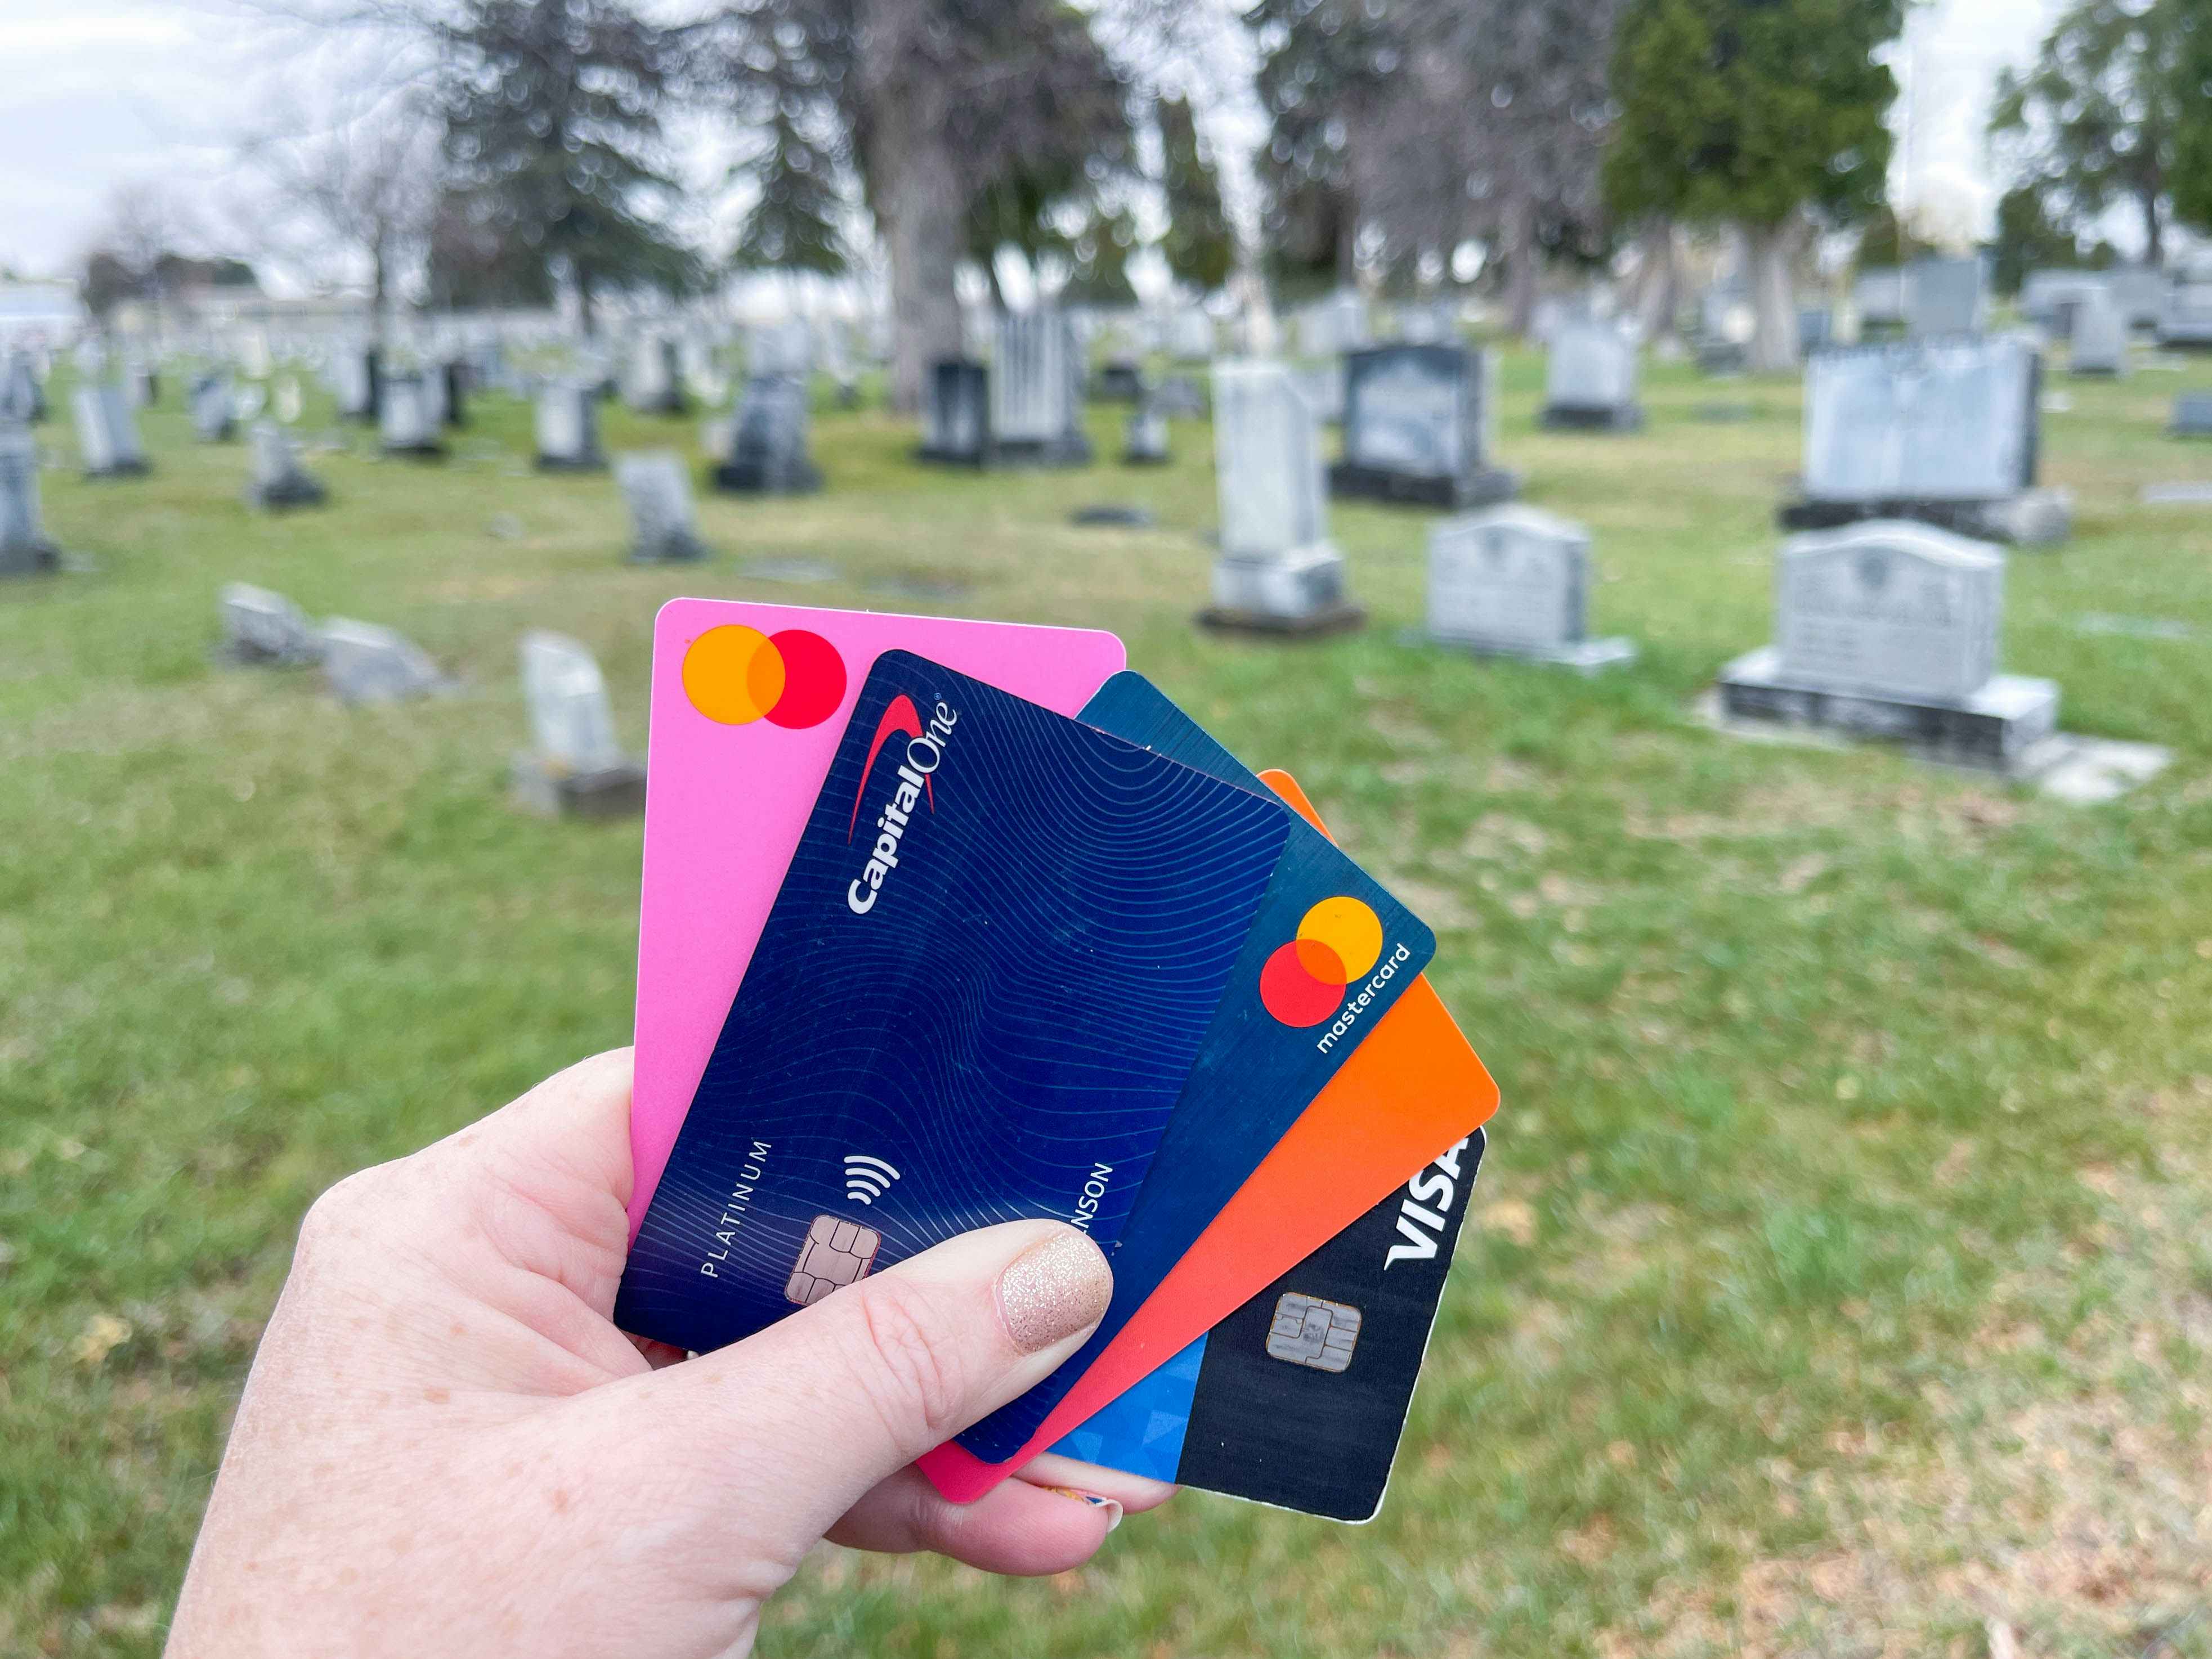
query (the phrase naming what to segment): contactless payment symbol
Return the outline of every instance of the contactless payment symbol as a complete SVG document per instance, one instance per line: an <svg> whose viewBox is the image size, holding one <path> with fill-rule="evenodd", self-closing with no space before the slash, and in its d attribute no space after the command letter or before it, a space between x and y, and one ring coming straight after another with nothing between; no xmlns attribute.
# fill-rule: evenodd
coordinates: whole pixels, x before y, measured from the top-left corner
<svg viewBox="0 0 2212 1659"><path fill-rule="evenodd" d="M821 724L834 714L843 700L848 681L846 667L836 648L819 634L794 629L768 635L744 624L726 624L706 630L690 643L683 660L682 677L687 697L702 715L722 725L741 726L762 720L787 729L804 729Z"/></svg>
<svg viewBox="0 0 2212 1659"><path fill-rule="evenodd" d="M871 1206L901 1177L901 1171L882 1158L865 1154L850 1154L843 1158L846 1194L848 1200Z"/></svg>
<svg viewBox="0 0 2212 1659"><path fill-rule="evenodd" d="M1357 898L1341 895L1322 901L1305 913L1293 940L1275 951L1264 963L1259 981L1262 1006L1279 1024L1308 1028L1329 1020L1338 1009L1348 986L1374 968L1383 945L1381 921L1374 909Z"/></svg>

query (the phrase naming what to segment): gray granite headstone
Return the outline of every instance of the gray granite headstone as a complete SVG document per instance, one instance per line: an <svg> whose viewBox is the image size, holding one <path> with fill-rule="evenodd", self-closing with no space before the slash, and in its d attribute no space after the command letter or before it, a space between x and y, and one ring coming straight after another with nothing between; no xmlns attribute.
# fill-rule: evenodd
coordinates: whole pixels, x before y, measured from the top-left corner
<svg viewBox="0 0 2212 1659"><path fill-rule="evenodd" d="M1212 317L1200 307L1187 307L1172 313L1167 329L1167 351L1177 362L1205 362L1210 360L1214 351L1214 330Z"/></svg>
<svg viewBox="0 0 2212 1659"><path fill-rule="evenodd" d="M384 380L380 388L379 423L381 448L386 454L431 459L445 453L426 381L420 374L391 375Z"/></svg>
<svg viewBox="0 0 2212 1659"><path fill-rule="evenodd" d="M628 357L623 387L623 402L635 412L654 414L681 414L684 409L676 340L664 334L649 331L636 336Z"/></svg>
<svg viewBox="0 0 2212 1659"><path fill-rule="evenodd" d="M2100 273L2130 331L2155 329L2161 312L2166 288L2165 274L2156 267L2126 264Z"/></svg>
<svg viewBox="0 0 2212 1659"><path fill-rule="evenodd" d="M2105 273L2069 269L2037 269L2026 273L2017 301L2025 318L2059 337L2069 334L2072 313L2087 290L2105 285Z"/></svg>
<svg viewBox="0 0 2212 1659"><path fill-rule="evenodd" d="M680 458L672 452L660 451L617 456L615 465L616 477L630 512L635 535L630 559L641 563L692 562L706 557L708 551L698 538L689 480Z"/></svg>
<svg viewBox="0 0 2212 1659"><path fill-rule="evenodd" d="M1346 598L1343 559L1328 538L1317 419L1284 365L1268 361L1224 361L1213 367L1217 480L1220 516L1220 552L1212 576L1213 620L1229 625L1319 625L1324 619L1352 612Z"/></svg>
<svg viewBox="0 0 2212 1659"><path fill-rule="evenodd" d="M297 606L280 594L247 583L229 583L222 591L217 603L223 635L217 654L239 665L309 666L324 659L324 636Z"/></svg>
<svg viewBox="0 0 2212 1659"><path fill-rule="evenodd" d="M2176 399L2170 431L2171 435L2190 437L2212 437L2212 394L2203 393L2182 394Z"/></svg>
<svg viewBox="0 0 2212 1659"><path fill-rule="evenodd" d="M1635 646L1626 639L1592 640L1587 635L1586 617L1590 576L1590 537L1586 528L1527 506L1509 506L1445 520L1431 528L1428 548L1428 631L1437 642L1575 666L1585 672L1635 658Z"/></svg>
<svg viewBox="0 0 2212 1659"><path fill-rule="evenodd" d="M107 383L77 387L72 400L76 434L87 477L112 477L146 472L149 468L137 431L136 418L119 387Z"/></svg>
<svg viewBox="0 0 2212 1659"><path fill-rule="evenodd" d="M1167 413L1158 403L1148 398L1130 413L1127 424L1122 459L1125 465L1162 465L1170 461L1170 436Z"/></svg>
<svg viewBox="0 0 2212 1659"><path fill-rule="evenodd" d="M942 464L977 466L984 464L989 446L989 374L982 365L966 358L933 362L925 389L923 437L919 459Z"/></svg>
<svg viewBox="0 0 2212 1659"><path fill-rule="evenodd" d="M1980 333L1986 325L1988 302L1986 272L1979 258L1928 258L1914 261L1905 269L1908 333L1917 340L1950 335Z"/></svg>
<svg viewBox="0 0 2212 1659"><path fill-rule="evenodd" d="M2212 345L2212 261L2186 264L2172 273L2163 297L2157 327L2160 344L2197 347Z"/></svg>
<svg viewBox="0 0 2212 1659"><path fill-rule="evenodd" d="M0 420L12 420L28 424L42 420L45 411L44 392L29 353L19 350L9 353L0 365Z"/></svg>
<svg viewBox="0 0 2212 1659"><path fill-rule="evenodd" d="M448 690L449 683L422 650L392 629L349 618L332 617L322 628L323 665L330 687L342 701L350 704L384 702L411 699Z"/></svg>
<svg viewBox="0 0 2212 1659"><path fill-rule="evenodd" d="M1002 313L997 319L994 355L988 383L992 459L999 461L1025 461L1050 465L1082 465L1090 461L1092 451L1082 427L1084 356L1071 319L1052 307L1027 312Z"/></svg>
<svg viewBox="0 0 2212 1659"><path fill-rule="evenodd" d="M2056 731L2058 692L2055 684L1996 672L2005 562L2001 550L1926 525L1888 520L1801 535L1786 541L1777 564L1775 645L1730 664L1719 684L1723 708L1732 715L1899 738L1964 763L2009 769Z"/></svg>
<svg viewBox="0 0 2212 1659"><path fill-rule="evenodd" d="M59 550L45 535L40 503L37 444L27 424L15 419L0 417L0 577L51 571L59 565Z"/></svg>
<svg viewBox="0 0 2212 1659"><path fill-rule="evenodd" d="M1563 321L1555 332L1549 349L1546 404L1540 419L1547 427L1576 429L1630 431L1643 426L1644 414L1637 400L1638 354L1635 343L1624 331L1609 320L1579 318Z"/></svg>
<svg viewBox="0 0 2212 1659"><path fill-rule="evenodd" d="M327 499L324 486L301 466L296 446L281 426L261 421L250 430L252 468L246 493L249 505L269 511L320 505Z"/></svg>
<svg viewBox="0 0 2212 1659"><path fill-rule="evenodd" d="M2039 489L2041 357L2031 339L2012 336L1960 337L1819 353L1808 364L1802 500L1784 507L1782 522L1791 529L1824 528L1868 518L1913 518L1984 539L2039 544L2063 539L2071 527L2071 500L2063 491Z"/></svg>
<svg viewBox="0 0 2212 1659"><path fill-rule="evenodd" d="M1853 303L1863 325L1878 329L1903 327L1907 319L1906 278L1904 270L1896 266L1863 267L1857 274L1853 289Z"/></svg>
<svg viewBox="0 0 2212 1659"><path fill-rule="evenodd" d="M793 374L755 374L749 381L732 428L727 457L714 468L713 477L718 489L738 493L799 494L820 489L823 476L808 453L809 406L805 380Z"/></svg>
<svg viewBox="0 0 2212 1659"><path fill-rule="evenodd" d="M2100 284L2085 290L2075 309L2071 333L2070 371L2076 375L2125 376L2130 368L2128 348L2130 330L2126 319L2108 289Z"/></svg>
<svg viewBox="0 0 2212 1659"><path fill-rule="evenodd" d="M601 471L607 465L599 444L597 403L592 387L573 381L555 381L539 387L534 404L534 429L537 467L544 471Z"/></svg>
<svg viewBox="0 0 2212 1659"><path fill-rule="evenodd" d="M615 732L611 705L599 665L586 648L574 640L545 630L526 633L520 647L521 678L532 738L532 749L516 757L513 771L514 789L520 802L549 815L609 816L642 809L644 772L621 748Z"/></svg>
<svg viewBox="0 0 2212 1659"><path fill-rule="evenodd" d="M227 376L208 374L193 381L189 398L189 413L197 439L203 442L223 442L234 436L234 386Z"/></svg>
<svg viewBox="0 0 2212 1659"><path fill-rule="evenodd" d="M354 348L339 349L331 362L332 386L340 417L371 423L377 419L381 372L379 355L374 349Z"/></svg>
<svg viewBox="0 0 2212 1659"><path fill-rule="evenodd" d="M1496 403L1495 359L1488 353L1447 345L1396 344L1356 351L1346 357L1343 458L1328 472L1332 495L1451 506L1482 505L1510 498L1519 487L1516 476L1489 463Z"/></svg>

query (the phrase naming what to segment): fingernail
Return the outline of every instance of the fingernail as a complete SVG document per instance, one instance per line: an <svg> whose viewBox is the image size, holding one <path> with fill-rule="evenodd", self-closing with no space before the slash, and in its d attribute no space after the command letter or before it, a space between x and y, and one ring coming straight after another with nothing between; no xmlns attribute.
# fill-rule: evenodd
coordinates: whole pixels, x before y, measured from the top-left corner
<svg viewBox="0 0 2212 1659"><path fill-rule="evenodd" d="M1050 1237L1030 1247L1004 1269L998 1287L1002 1314L1010 1336L1023 1352L1038 1352L1096 1323L1107 1310L1112 1290L1112 1277L1103 1254L1085 1233L1062 1226Z"/></svg>
<svg viewBox="0 0 2212 1659"><path fill-rule="evenodd" d="M1054 1493L1109 1512L1107 1530L1109 1534L1121 1524L1124 1513L1123 1505L1117 1501L1069 1487L1057 1486L1045 1489Z"/></svg>

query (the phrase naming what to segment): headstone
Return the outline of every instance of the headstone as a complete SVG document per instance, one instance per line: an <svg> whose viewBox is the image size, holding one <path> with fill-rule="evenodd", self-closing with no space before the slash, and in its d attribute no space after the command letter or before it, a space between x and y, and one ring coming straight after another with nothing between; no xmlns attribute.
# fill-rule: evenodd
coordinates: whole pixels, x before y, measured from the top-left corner
<svg viewBox="0 0 2212 1659"><path fill-rule="evenodd" d="M1004 312L997 320L995 352L988 382L990 416L990 459L994 464L1025 463L1055 466L1087 465L1093 453L1082 426L1084 356L1070 317L1048 306L1024 313Z"/></svg>
<svg viewBox="0 0 2212 1659"><path fill-rule="evenodd" d="M1869 519L1913 518L1984 539L2040 544L2063 539L2070 529L2070 500L2061 491L2036 489L2039 444L2041 356L2029 339L2016 335L1933 340L1817 353L1807 366L1802 499L1784 507L1781 521L1792 530L1829 527Z"/></svg>
<svg viewBox="0 0 2212 1659"><path fill-rule="evenodd" d="M648 331L639 335L634 342L629 357L623 390L624 402L635 412L651 414L683 414L685 405L681 387L676 342L665 335Z"/></svg>
<svg viewBox="0 0 2212 1659"><path fill-rule="evenodd" d="M236 387L232 397L231 409L234 422L240 423L249 423L258 417L268 404L268 395L264 388L258 384L248 383Z"/></svg>
<svg viewBox="0 0 2212 1659"><path fill-rule="evenodd" d="M323 665L330 688L343 702L351 705L410 700L449 689L449 683L422 650L392 629L349 618L332 617L322 628Z"/></svg>
<svg viewBox="0 0 2212 1659"><path fill-rule="evenodd" d="M1903 329L1908 318L1905 272L1900 267L1863 267L1858 273L1853 288L1853 303L1863 330L1872 332Z"/></svg>
<svg viewBox="0 0 2212 1659"><path fill-rule="evenodd" d="M1833 313L1828 307L1800 307L1797 313L1797 331L1800 357L1804 357L1832 343L1835 337Z"/></svg>
<svg viewBox="0 0 2212 1659"><path fill-rule="evenodd" d="M1140 366L1133 358L1110 359L1099 370L1093 395L1098 401L1132 403L1142 402L1146 391Z"/></svg>
<svg viewBox="0 0 2212 1659"><path fill-rule="evenodd" d="M272 402L277 419L288 425L297 423L304 411L304 398L300 382L296 376L288 375L277 381Z"/></svg>
<svg viewBox="0 0 2212 1659"><path fill-rule="evenodd" d="M611 707L600 669L588 650L572 638L538 629L524 635L520 649L521 676L532 737L532 750L516 757L512 773L515 797L525 805L550 816L614 817L643 810L645 770L622 750L615 733Z"/></svg>
<svg viewBox="0 0 2212 1659"><path fill-rule="evenodd" d="M268 511L323 505L327 496L323 485L300 465L295 445L282 427L264 421L254 425L251 432L252 468L246 495L249 505Z"/></svg>
<svg viewBox="0 0 2212 1659"><path fill-rule="evenodd" d="M1217 479L1220 516L1220 551L1212 574L1212 608L1200 618L1210 626L1274 632L1322 632L1359 625L1363 615L1346 599L1343 557L1329 540L1317 418L1284 365L1271 362L1237 360L1218 362L1213 371Z"/></svg>
<svg viewBox="0 0 2212 1659"><path fill-rule="evenodd" d="M2020 308L2027 319L2060 338L2070 334L2072 313L2086 293L2106 283L2105 273L2077 270L2039 269L2026 273L2019 296Z"/></svg>
<svg viewBox="0 0 2212 1659"><path fill-rule="evenodd" d="M1290 371L1296 385L1316 418L1327 425L1341 426L1346 406L1346 361L1340 356L1325 362L1292 366Z"/></svg>
<svg viewBox="0 0 2212 1659"><path fill-rule="evenodd" d="M2212 394L2192 393L2181 395L2176 400L2170 432L2171 435L2184 437L2212 437Z"/></svg>
<svg viewBox="0 0 2212 1659"><path fill-rule="evenodd" d="M607 464L599 445L597 400L592 387L574 381L555 381L541 386L535 398L534 422L537 466L540 471L602 471Z"/></svg>
<svg viewBox="0 0 2212 1659"><path fill-rule="evenodd" d="M205 374L194 380L189 397L190 416L197 438L203 442L226 442L234 435L234 396L233 385L225 375Z"/></svg>
<svg viewBox="0 0 2212 1659"><path fill-rule="evenodd" d="M2100 285L2086 291L2075 309L2071 335L2070 370L2075 374L2118 378L2129 373L2129 328L2125 319L2109 291Z"/></svg>
<svg viewBox="0 0 2212 1659"><path fill-rule="evenodd" d="M2032 750L2055 734L2059 694L2055 683L1997 673L2004 565L2001 550L1923 524L1887 520L1796 536L1784 543L1776 567L1776 643L1729 664L1719 683L1722 708L1732 718L1819 726L1904 741L1940 758L2008 771L2027 764Z"/></svg>
<svg viewBox="0 0 2212 1659"><path fill-rule="evenodd" d="M434 416L429 391L422 376L412 374L386 378L380 389L380 434L383 453L430 460L446 453Z"/></svg>
<svg viewBox="0 0 2212 1659"><path fill-rule="evenodd" d="M635 538L629 558L634 563L691 562L707 557L709 551L697 538L690 483L681 460L674 452L659 451L617 456L615 465L616 477L631 514Z"/></svg>
<svg viewBox="0 0 2212 1659"><path fill-rule="evenodd" d="M87 477L103 478L143 474L149 470L131 409L126 404L122 389L112 384L103 383L94 386L80 386L72 396L77 438Z"/></svg>
<svg viewBox="0 0 2212 1659"><path fill-rule="evenodd" d="M1170 460L1168 416L1158 404L1148 398L1130 413L1127 425L1122 459L1126 465L1164 465Z"/></svg>
<svg viewBox="0 0 2212 1659"><path fill-rule="evenodd" d="M823 477L808 453L809 406L806 383L795 374L758 374L749 380L732 432L726 458L714 469L713 478L718 489L738 493L802 494L820 489Z"/></svg>
<svg viewBox="0 0 2212 1659"><path fill-rule="evenodd" d="M439 411L441 425L450 428L461 428L467 425L466 399L469 388L469 369L459 358L448 358L434 367L433 370L442 394Z"/></svg>
<svg viewBox="0 0 2212 1659"><path fill-rule="evenodd" d="M0 362L0 420L12 420L30 425L44 418L46 406L44 393L29 354L20 350L9 354L4 362Z"/></svg>
<svg viewBox="0 0 2212 1659"><path fill-rule="evenodd" d="M1215 349L1214 329L1212 317L1200 307L1187 307L1172 313L1167 330L1167 351L1176 361L1186 362L1210 361Z"/></svg>
<svg viewBox="0 0 2212 1659"><path fill-rule="evenodd" d="M989 447L989 374L982 365L965 358L933 362L925 391L924 428L919 458L930 462L972 466L983 465Z"/></svg>
<svg viewBox="0 0 2212 1659"><path fill-rule="evenodd" d="M122 384L127 408L134 410L152 407L158 402L159 383L155 369L142 361L136 358L126 360L123 371Z"/></svg>
<svg viewBox="0 0 2212 1659"><path fill-rule="evenodd" d="M222 659L239 665L306 666L322 661L325 653L324 636L300 609L279 593L244 583L230 583L222 589L217 603L223 635L216 654Z"/></svg>
<svg viewBox="0 0 2212 1659"><path fill-rule="evenodd" d="M2166 288L2166 275L2155 266L2132 265L2116 267L2101 274L2108 291L2130 331L2156 329L2161 313Z"/></svg>
<svg viewBox="0 0 2212 1659"><path fill-rule="evenodd" d="M1561 323L1553 339L1548 356L1547 402L1540 418L1547 428L1623 432L1640 429L1644 416L1637 400L1638 358L1635 343L1614 323L1604 319L1577 319Z"/></svg>
<svg viewBox="0 0 2212 1659"><path fill-rule="evenodd" d="M378 420L381 372L380 356L374 348L340 350L331 361L332 386L340 417L373 424Z"/></svg>
<svg viewBox="0 0 2212 1659"><path fill-rule="evenodd" d="M1195 376L1186 374L1171 374L1164 378L1158 386L1152 390L1149 401L1170 418L1197 419L1205 417L1209 410L1204 386Z"/></svg>
<svg viewBox="0 0 2212 1659"><path fill-rule="evenodd" d="M59 550L44 533L39 491L37 443L27 425L20 420L0 418L0 577L48 572L59 567Z"/></svg>
<svg viewBox="0 0 2212 1659"><path fill-rule="evenodd" d="M1445 520L1431 528L1428 547L1428 632L1439 643L1573 666L1585 672L1635 659L1636 647L1628 639L1589 639L1585 619L1590 581L1589 534L1583 527L1528 506L1508 506Z"/></svg>
<svg viewBox="0 0 2212 1659"><path fill-rule="evenodd" d="M1905 268L1908 334L1916 340L1951 335L1982 333L1987 323L1988 295L1985 269L1978 258L1918 259Z"/></svg>
<svg viewBox="0 0 2212 1659"><path fill-rule="evenodd" d="M1449 345L1395 344L1355 351L1346 358L1346 415L1343 428L1343 457L1328 474L1331 495L1455 507L1482 506L1510 499L1518 489L1518 476L1488 463L1497 404L1495 358L1491 353Z"/></svg>
<svg viewBox="0 0 2212 1659"><path fill-rule="evenodd" d="M2212 264L2199 264L2183 266L2173 273L2164 295L2156 327L2160 345L2189 348L2212 347Z"/></svg>

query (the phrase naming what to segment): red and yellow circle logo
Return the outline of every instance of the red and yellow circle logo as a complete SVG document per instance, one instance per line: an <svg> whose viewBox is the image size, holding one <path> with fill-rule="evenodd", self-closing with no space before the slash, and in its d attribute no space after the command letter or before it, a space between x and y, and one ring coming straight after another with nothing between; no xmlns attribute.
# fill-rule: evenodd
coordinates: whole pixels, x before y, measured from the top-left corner
<svg viewBox="0 0 2212 1659"><path fill-rule="evenodd" d="M681 671L686 695L695 708L708 719L726 725L746 725L763 719L787 729L805 729L825 721L842 703L847 687L846 668L836 649L819 635L802 629L786 629L771 635L740 623L715 627L700 635L687 649Z"/></svg>
<svg viewBox="0 0 2212 1659"><path fill-rule="evenodd" d="M1271 954L1260 974L1260 993L1264 1008L1282 1024L1308 1028L1329 1019L1341 1003L1348 985L1370 971L1380 957L1383 940L1380 919L1371 907L1352 896L1340 896L1322 901L1305 913L1294 939Z"/></svg>

